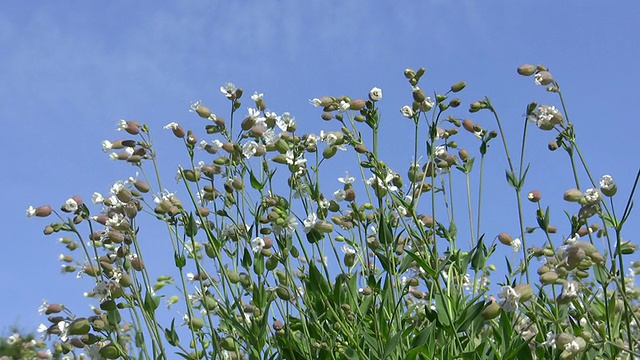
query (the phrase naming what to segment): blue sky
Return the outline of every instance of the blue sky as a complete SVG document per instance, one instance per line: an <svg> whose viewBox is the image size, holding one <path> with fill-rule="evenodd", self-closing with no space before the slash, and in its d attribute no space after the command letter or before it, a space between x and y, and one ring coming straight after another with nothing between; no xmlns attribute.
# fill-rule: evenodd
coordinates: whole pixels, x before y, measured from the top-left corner
<svg viewBox="0 0 640 360"><path fill-rule="evenodd" d="M461 79L469 84L461 96L466 103L489 95L501 115L513 148L517 143L526 103L535 100L557 104L556 99L514 72L521 63L541 63L549 67L562 87L571 116L594 175L611 174L619 184L619 192L627 196L637 168L637 91L640 80L640 33L637 28L640 6L637 2L571 1L512 2L478 1L353 1L332 4L326 1L232 2L215 1L131 2L58 2L34 1L0 5L0 117L4 175L0 179L5 201L0 237L5 255L0 267L4 290L0 300L1 329L16 323L31 330L44 320L36 312L43 298L64 303L80 313L87 313L87 301L81 297L89 283L60 276L58 255L63 249L54 237L44 237L40 231L47 221L25 218L26 207L49 203L56 208L75 193L88 200L94 191L107 192L113 181L131 176L135 169L111 162L101 150L100 141L118 136L113 130L120 117L150 124L164 157L166 176L173 177L176 164L186 159L174 139L160 128L172 120L198 129L202 126L188 109L191 102L200 99L217 113L228 114L227 104L217 88L230 80L250 93L264 92L270 109L279 113L288 111L295 115L301 130L317 132L328 124L319 120L319 111L308 104L308 99L325 95L365 96L373 85L383 89L383 156L399 158L402 172L412 159L394 146L412 131L412 125L400 116L398 109L409 102L411 92L401 72L408 67L427 67L422 89L443 91ZM552 135L535 130L528 143L528 159L534 163L528 185L542 190L547 199L559 198L571 182L567 161L545 150ZM485 230L490 237L503 230L516 233L511 192L492 198ZM505 188L503 152L495 150L487 171L493 173L489 189ZM472 117L487 128L495 127L488 113ZM629 224L625 237L634 240L635 221ZM568 232L558 210L557 221Z"/></svg>

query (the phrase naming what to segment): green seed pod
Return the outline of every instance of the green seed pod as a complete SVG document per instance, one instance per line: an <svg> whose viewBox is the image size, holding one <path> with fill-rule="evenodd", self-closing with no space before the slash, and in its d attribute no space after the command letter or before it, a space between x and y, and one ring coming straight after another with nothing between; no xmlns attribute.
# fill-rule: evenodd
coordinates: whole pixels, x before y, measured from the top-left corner
<svg viewBox="0 0 640 360"><path fill-rule="evenodd" d="M501 313L501 308L500 306L497 302L493 301L490 304L485 307L481 314L483 318L488 321L495 318Z"/></svg>
<svg viewBox="0 0 640 360"><path fill-rule="evenodd" d="M291 291L290 293L289 289L283 286L279 286L277 287L276 287L275 291L277 295L281 300L288 301L292 298Z"/></svg>
<svg viewBox="0 0 640 360"><path fill-rule="evenodd" d="M232 337L228 337L224 339L223 338L220 342L220 346L225 350L230 351L234 351L235 349L235 342L233 338Z"/></svg>
<svg viewBox="0 0 640 360"><path fill-rule="evenodd" d="M80 339L85 345L91 345L95 343L101 339L95 335L91 333L88 333L81 336Z"/></svg>
<svg viewBox="0 0 640 360"><path fill-rule="evenodd" d="M540 275L539 279L540 281L543 285L547 285L554 284L558 279L558 274L554 271L550 271Z"/></svg>
<svg viewBox="0 0 640 360"><path fill-rule="evenodd" d="M68 334L71 335L83 335L87 334L90 330L90 322L85 318L78 318L71 322L71 323L68 328Z"/></svg>
<svg viewBox="0 0 640 360"><path fill-rule="evenodd" d="M456 93L462 90L466 87L466 83L462 81L456 83L451 86L451 91L455 93Z"/></svg>
<svg viewBox="0 0 640 360"><path fill-rule="evenodd" d="M338 149L337 146L327 146L323 151L323 157L327 159L329 159L334 156L337 152Z"/></svg>
<svg viewBox="0 0 640 360"><path fill-rule="evenodd" d="M103 357L107 359L116 359L120 357L120 352L118 348L113 344L108 344L103 347L99 350L99 354Z"/></svg>
<svg viewBox="0 0 640 360"><path fill-rule="evenodd" d="M279 262L277 258L273 256L267 259L266 262L265 267L266 265L267 270L271 271L275 270Z"/></svg>
<svg viewBox="0 0 640 360"><path fill-rule="evenodd" d="M196 331L200 329L204 326L204 321L200 318L190 318L192 319L189 319L187 326L188 324L189 329Z"/></svg>

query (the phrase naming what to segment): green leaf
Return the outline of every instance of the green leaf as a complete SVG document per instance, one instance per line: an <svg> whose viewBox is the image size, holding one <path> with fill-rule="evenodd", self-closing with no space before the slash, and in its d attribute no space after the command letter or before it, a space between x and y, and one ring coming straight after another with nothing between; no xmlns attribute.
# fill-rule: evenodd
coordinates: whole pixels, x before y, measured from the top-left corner
<svg viewBox="0 0 640 360"><path fill-rule="evenodd" d="M251 267L252 263L252 258L251 254L247 248L244 249L243 257L241 263L244 268L248 270Z"/></svg>
<svg viewBox="0 0 640 360"><path fill-rule="evenodd" d="M359 360L359 357L357 353L354 349L350 348L342 348L344 349L344 353L343 354L347 359L354 360Z"/></svg>
<svg viewBox="0 0 640 360"><path fill-rule="evenodd" d="M184 228L185 236L189 237L190 238L194 237L197 234L198 230L198 226L195 220L194 219L193 214L194 213L190 212L188 217L185 220Z"/></svg>
<svg viewBox="0 0 640 360"><path fill-rule="evenodd" d="M479 317L485 306L484 302L479 302L466 308L464 312L464 318L461 317L462 320L459 325L457 331L460 332L465 332L474 320Z"/></svg>
<svg viewBox="0 0 640 360"><path fill-rule="evenodd" d="M186 267L186 259L184 255L182 254L178 254L176 251L174 254L174 262L177 268L182 269L185 265Z"/></svg>
<svg viewBox="0 0 640 360"><path fill-rule="evenodd" d="M107 311L107 318L109 325L113 326L117 326L116 327L120 325L121 317L121 316L118 309L116 307L115 309Z"/></svg>
<svg viewBox="0 0 640 360"><path fill-rule="evenodd" d="M405 250L405 251L420 267L421 268L434 279L438 278L437 277L437 274L434 269L427 264L422 258L415 253L409 250Z"/></svg>
<svg viewBox="0 0 640 360"><path fill-rule="evenodd" d="M177 346L178 343L179 345L179 337L175 330L175 324L174 326L175 319L173 319L171 323L171 327L170 329L166 328L164 329L165 337L168 343L173 346Z"/></svg>
<svg viewBox="0 0 640 360"><path fill-rule="evenodd" d="M306 234L307 240L308 242L312 244L317 242L323 239L323 234L318 231L319 230L313 229Z"/></svg>
<svg viewBox="0 0 640 360"><path fill-rule="evenodd" d="M249 170L250 181L251 187L259 191L262 190L265 184L264 183L260 183L256 177L255 176L253 172Z"/></svg>
<svg viewBox="0 0 640 360"><path fill-rule="evenodd" d="M387 218L382 215L380 217L379 228L379 232L378 230L380 242L385 245L386 245L390 244L393 240L393 235L391 229L391 227Z"/></svg>
<svg viewBox="0 0 640 360"><path fill-rule="evenodd" d="M511 172L507 170L505 170L506 175L507 183L514 188L518 189L518 182L516 179L515 175Z"/></svg>
<svg viewBox="0 0 640 360"><path fill-rule="evenodd" d="M394 351L397 346L398 342L402 336L402 332L397 332L385 345L385 347L384 352L382 357L383 359L387 359Z"/></svg>
<svg viewBox="0 0 640 360"><path fill-rule="evenodd" d="M476 247L472 250L473 256L471 262L471 269L478 271L484 269L486 262L486 247L483 242L484 233L478 240Z"/></svg>
<svg viewBox="0 0 640 360"><path fill-rule="evenodd" d="M325 295L329 294L330 290L330 287L327 281L312 261L309 265L309 279L307 285L311 290L315 292L319 292Z"/></svg>
<svg viewBox="0 0 640 360"><path fill-rule="evenodd" d="M257 275L262 275L264 272L265 267L264 260L264 255L260 252L255 255L255 257L253 265L254 273Z"/></svg>
<svg viewBox="0 0 640 360"><path fill-rule="evenodd" d="M145 295L143 307L145 311L149 314L153 314L159 305L160 299L160 298L161 297L152 295L152 293L148 291Z"/></svg>

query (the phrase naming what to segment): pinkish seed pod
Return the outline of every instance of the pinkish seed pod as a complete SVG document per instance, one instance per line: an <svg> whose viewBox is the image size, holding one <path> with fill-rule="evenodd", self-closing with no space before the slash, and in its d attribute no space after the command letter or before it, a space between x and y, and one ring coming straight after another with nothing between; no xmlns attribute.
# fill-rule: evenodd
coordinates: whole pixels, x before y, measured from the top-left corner
<svg viewBox="0 0 640 360"><path fill-rule="evenodd" d="M474 123L470 119L466 119L462 121L462 125L464 129L471 133L475 133L476 132Z"/></svg>
<svg viewBox="0 0 640 360"><path fill-rule="evenodd" d="M513 238L508 234L504 232L502 232L497 236L499 241L503 244L506 245L511 246L513 242Z"/></svg>
<svg viewBox="0 0 640 360"><path fill-rule="evenodd" d="M527 196L528 200L534 203L536 203L540 201L541 199L541 195L540 191L536 190L533 190L529 192Z"/></svg>
<svg viewBox="0 0 640 360"><path fill-rule="evenodd" d="M366 106L366 102L362 99L354 99L356 100L352 100L349 104L350 109L353 110L357 111L361 110Z"/></svg>

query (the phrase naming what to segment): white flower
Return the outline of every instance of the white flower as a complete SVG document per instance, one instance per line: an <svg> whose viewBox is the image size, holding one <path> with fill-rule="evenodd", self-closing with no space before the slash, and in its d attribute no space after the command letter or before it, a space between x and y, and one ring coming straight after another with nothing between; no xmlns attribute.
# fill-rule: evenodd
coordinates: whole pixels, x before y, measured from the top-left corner
<svg viewBox="0 0 640 360"><path fill-rule="evenodd" d="M189 283L193 283L194 279L195 281L195 275L191 272L186 273L187 279Z"/></svg>
<svg viewBox="0 0 640 360"><path fill-rule="evenodd" d="M60 331L59 337L62 342L66 342L68 339L68 328L69 324L68 323L64 321L61 321L57 323L58 330Z"/></svg>
<svg viewBox="0 0 640 360"><path fill-rule="evenodd" d="M259 237L256 237L251 240L252 251L255 253L261 252L265 245L265 242L263 238Z"/></svg>
<svg viewBox="0 0 640 360"><path fill-rule="evenodd" d="M262 137L264 141L266 146L274 145L280 138L280 134L276 134L275 130L273 129L267 129L264 133Z"/></svg>
<svg viewBox="0 0 640 360"><path fill-rule="evenodd" d="M555 125L562 124L563 118L559 111L553 106L541 105L536 108L536 110L528 116L528 120L534 122L539 128L544 130L548 130L552 129Z"/></svg>
<svg viewBox="0 0 640 360"><path fill-rule="evenodd" d="M439 158L447 155L446 147L442 145L435 147L434 152L435 156Z"/></svg>
<svg viewBox="0 0 640 360"><path fill-rule="evenodd" d="M411 118L415 115L414 114L413 110L410 106L406 105L399 110L404 117Z"/></svg>
<svg viewBox="0 0 640 360"><path fill-rule="evenodd" d="M345 175L344 177L340 177L339 176L338 181L344 184L350 184L354 182L355 180L355 178L354 177L350 177L348 171L345 171Z"/></svg>
<svg viewBox="0 0 640 360"><path fill-rule="evenodd" d="M291 116L289 112L284 112L281 116L276 119L276 125L283 131L287 131L288 128L295 126L296 122L295 121L295 117Z"/></svg>
<svg viewBox="0 0 640 360"><path fill-rule="evenodd" d="M229 99L231 99L234 97L237 90L236 85L230 82L226 82L223 86L220 87L220 91Z"/></svg>
<svg viewBox="0 0 640 360"><path fill-rule="evenodd" d="M115 227L117 227L121 225L125 220L123 215L118 213L114 213L111 217L108 218L106 222L106 226Z"/></svg>
<svg viewBox="0 0 640 360"><path fill-rule="evenodd" d="M42 305L38 308L38 312L40 316L41 315L45 314L49 306L48 300L44 299Z"/></svg>
<svg viewBox="0 0 640 360"><path fill-rule="evenodd" d="M26 215L27 217L31 217L35 215L36 214L36 210L33 206L29 206L27 210L26 211Z"/></svg>
<svg viewBox="0 0 640 360"><path fill-rule="evenodd" d="M125 188L125 183L122 181L118 180L111 186L110 191L111 194L116 195Z"/></svg>
<svg viewBox="0 0 640 360"><path fill-rule="evenodd" d="M255 141L251 141L246 143L242 146L242 152L244 157L248 159L249 158L256 154L258 146L260 146Z"/></svg>
<svg viewBox="0 0 640 360"><path fill-rule="evenodd" d="M578 287L576 282L572 280L563 283L561 296L564 298L574 298L578 296Z"/></svg>
<svg viewBox="0 0 640 360"><path fill-rule="evenodd" d="M69 212L74 212L78 210L78 205L76 201L72 198L68 198L62 206L62 210Z"/></svg>
<svg viewBox="0 0 640 360"><path fill-rule="evenodd" d="M103 152L107 152L112 149L113 145L109 140L103 140L102 143L102 150Z"/></svg>
<svg viewBox="0 0 640 360"><path fill-rule="evenodd" d="M339 103L338 110L340 112L344 112L348 110L349 110L350 106L351 105L347 102L343 100Z"/></svg>
<svg viewBox="0 0 640 360"><path fill-rule="evenodd" d="M104 198L103 198L102 194L98 193L99 192L94 192L92 196L92 202L95 204L103 203L104 202Z"/></svg>
<svg viewBox="0 0 640 360"><path fill-rule="evenodd" d="M512 247L514 252L518 252L521 248L521 240L518 238L517 238L513 240L511 244Z"/></svg>
<svg viewBox="0 0 640 360"><path fill-rule="evenodd" d="M565 343L564 350L570 353L577 353L580 349L580 347L578 343L574 340L566 344Z"/></svg>
<svg viewBox="0 0 640 360"><path fill-rule="evenodd" d="M590 188L585 191L584 196L585 200L590 204L594 204L600 201L600 192L595 188Z"/></svg>
<svg viewBox="0 0 640 360"><path fill-rule="evenodd" d="M176 122L171 122L169 123L163 127L163 129L174 130L176 130L179 126L180 125Z"/></svg>
<svg viewBox="0 0 640 360"><path fill-rule="evenodd" d="M350 245L346 245L346 244L342 246L342 250L345 255L354 255L356 254L356 250L352 247Z"/></svg>
<svg viewBox="0 0 640 360"><path fill-rule="evenodd" d="M610 175L603 175L600 180L600 186L602 190L609 190L613 189L616 185L613 179Z"/></svg>
<svg viewBox="0 0 640 360"><path fill-rule="evenodd" d="M517 309L520 296L511 286L503 286L499 292L498 297L502 299L499 304L503 309L504 311L509 312L515 311Z"/></svg>
<svg viewBox="0 0 640 360"><path fill-rule="evenodd" d="M307 219L303 220L304 229L303 230L305 234L309 233L313 228L316 223L318 222L318 218L316 213L312 213L308 215Z"/></svg>
<svg viewBox="0 0 640 360"><path fill-rule="evenodd" d="M41 323L38 327L37 330L38 333L46 333L48 329L48 327L44 324Z"/></svg>
<svg viewBox="0 0 640 360"><path fill-rule="evenodd" d="M15 333L13 335L9 336L6 340L6 341L8 344L9 345L14 345L19 340L20 336L19 334Z"/></svg>
<svg viewBox="0 0 640 360"><path fill-rule="evenodd" d="M341 189L337 190L333 193L333 194L337 202L343 201L345 199L346 195L346 194L345 190Z"/></svg>
<svg viewBox="0 0 640 360"><path fill-rule="evenodd" d="M282 226L278 225L274 225L273 230L277 235L280 235L294 232L299 224L294 216L288 216L285 222Z"/></svg>
<svg viewBox="0 0 640 360"><path fill-rule="evenodd" d="M263 93L259 93L255 92L254 93L251 97L251 99L255 102L263 99Z"/></svg>
<svg viewBox="0 0 640 360"><path fill-rule="evenodd" d="M127 121L122 119L119 119L116 125L116 131L121 131L127 128Z"/></svg>
<svg viewBox="0 0 640 360"><path fill-rule="evenodd" d="M265 122L266 118L262 116L260 110L252 108L248 108L248 117L252 119L257 123Z"/></svg>
<svg viewBox="0 0 640 360"><path fill-rule="evenodd" d="M111 294L110 291L109 284L103 281L98 281L94 287L92 293L93 293L93 297L100 300L101 302L109 298Z"/></svg>
<svg viewBox="0 0 640 360"><path fill-rule="evenodd" d="M423 104L429 109L433 108L433 107L435 104L434 100L427 96L423 102Z"/></svg>
<svg viewBox="0 0 640 360"><path fill-rule="evenodd" d="M315 98L313 99L309 99L309 103L315 107L321 106L322 102L319 98Z"/></svg>
<svg viewBox="0 0 640 360"><path fill-rule="evenodd" d="M555 344L555 339L556 337L554 333L550 331L546 335L546 341L544 341L541 345L545 346L549 346L555 349L556 345Z"/></svg>
<svg viewBox="0 0 640 360"><path fill-rule="evenodd" d="M382 98L382 89L381 89L377 87L373 87L370 91L369 93L369 97L371 101L375 102L381 100Z"/></svg>

